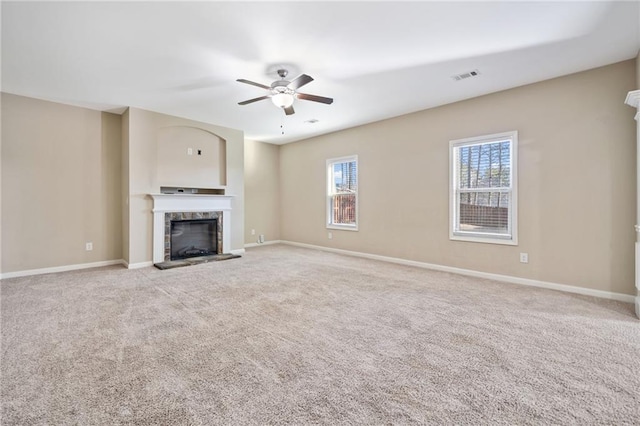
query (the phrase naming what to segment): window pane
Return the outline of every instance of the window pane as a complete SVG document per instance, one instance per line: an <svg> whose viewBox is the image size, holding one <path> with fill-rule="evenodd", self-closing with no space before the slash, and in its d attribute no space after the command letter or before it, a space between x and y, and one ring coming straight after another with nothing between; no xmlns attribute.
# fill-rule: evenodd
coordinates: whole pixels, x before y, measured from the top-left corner
<svg viewBox="0 0 640 426"><path fill-rule="evenodd" d="M509 233L508 225L510 193L505 192L464 192L460 193L459 204L459 231L505 234Z"/></svg>
<svg viewBox="0 0 640 426"><path fill-rule="evenodd" d="M357 165L355 161L349 162L336 163L333 165L334 183L334 187L333 189L334 193L352 193L357 191Z"/></svg>
<svg viewBox="0 0 640 426"><path fill-rule="evenodd" d="M332 224L343 224L356 225L356 194L340 194L333 196L332 215Z"/></svg>
<svg viewBox="0 0 640 426"><path fill-rule="evenodd" d="M458 148L458 160L459 164L458 171L458 182L461 189L510 187L510 141L499 142L465 146Z"/></svg>

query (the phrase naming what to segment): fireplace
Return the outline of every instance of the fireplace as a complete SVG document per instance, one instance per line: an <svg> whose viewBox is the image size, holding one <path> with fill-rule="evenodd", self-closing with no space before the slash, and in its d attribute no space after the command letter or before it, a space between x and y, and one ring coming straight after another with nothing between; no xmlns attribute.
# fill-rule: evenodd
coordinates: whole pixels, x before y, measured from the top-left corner
<svg viewBox="0 0 640 426"><path fill-rule="evenodd" d="M165 214L165 240L164 260L179 260L194 257L213 255L222 253L223 242L222 241L222 212L171 212Z"/></svg>
<svg viewBox="0 0 640 426"><path fill-rule="evenodd" d="M201 220L216 221L214 242L210 242L215 249L209 246L208 250L214 250L215 254L233 253L230 246L231 236L231 220L230 216L232 196L193 194L150 194L154 201L153 212L153 264L171 261L172 235L171 221L197 221ZM201 248L199 243L193 245L195 250ZM186 249L190 254L195 256L197 252ZM183 244L178 241L178 245Z"/></svg>

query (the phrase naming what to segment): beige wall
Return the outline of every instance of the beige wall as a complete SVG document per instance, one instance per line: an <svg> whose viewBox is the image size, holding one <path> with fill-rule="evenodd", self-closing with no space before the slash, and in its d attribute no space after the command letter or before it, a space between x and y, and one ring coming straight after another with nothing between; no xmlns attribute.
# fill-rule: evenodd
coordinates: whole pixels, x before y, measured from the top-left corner
<svg viewBox="0 0 640 426"><path fill-rule="evenodd" d="M265 235L265 241L280 240L280 199L279 160L280 146L245 139L244 163L245 163L245 244L257 243L259 234ZM255 230L255 234L251 235L251 230Z"/></svg>
<svg viewBox="0 0 640 426"><path fill-rule="evenodd" d="M117 115L7 94L2 94L2 105L2 269L3 273L112 260L122 259L121 218L121 117ZM85 242L93 242L93 251L85 251Z"/></svg>
<svg viewBox="0 0 640 426"><path fill-rule="evenodd" d="M280 150L281 206L281 239L411 260L634 295L634 284L635 146L634 112L623 104L627 91L634 89L636 76L635 59L609 66L481 97L283 146ZM449 140L513 130L519 131L519 247L452 241L448 238L449 206ZM328 240L325 225L325 159L354 154L359 156L359 232L331 230L334 239ZM529 253L529 264L519 263L519 252Z"/></svg>
<svg viewBox="0 0 640 426"><path fill-rule="evenodd" d="M128 193L129 211L129 257L126 262L134 265L152 262L152 200L148 194L160 192L160 183L157 176L158 144L158 129L177 126L185 126L199 129L215 134L226 141L226 194L235 196L232 206L231 219L231 249L242 249L244 245L244 147L243 132L236 130L129 107L128 123L129 127L129 164L128 169L129 189Z"/></svg>

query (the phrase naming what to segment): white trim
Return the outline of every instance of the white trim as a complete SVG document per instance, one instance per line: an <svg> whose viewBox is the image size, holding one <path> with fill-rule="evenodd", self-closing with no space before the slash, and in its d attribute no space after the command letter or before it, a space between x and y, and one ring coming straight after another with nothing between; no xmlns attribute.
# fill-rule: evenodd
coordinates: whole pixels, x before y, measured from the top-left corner
<svg viewBox="0 0 640 426"><path fill-rule="evenodd" d="M231 254L236 255L241 255L245 253L245 249L243 248L239 249L233 249L229 251Z"/></svg>
<svg viewBox="0 0 640 426"><path fill-rule="evenodd" d="M449 239L453 241L459 241L511 245L518 246L518 240L518 131L508 131L495 134L459 139L449 141ZM510 170L511 184L509 188L485 188L457 190L456 178L458 174L459 163L456 154L456 149L461 146L473 146L502 141L510 140ZM453 230L457 221L456 214L458 214L458 196L460 192L489 192L508 192L510 196L508 223L509 234L493 236L488 233L478 233Z"/></svg>
<svg viewBox="0 0 640 426"><path fill-rule="evenodd" d="M270 245L277 244L281 243L281 240L270 240L262 243L248 243L244 245L245 249L248 248L258 247L266 245Z"/></svg>
<svg viewBox="0 0 640 426"><path fill-rule="evenodd" d="M4 273L0 274L0 279L4 279L37 275L70 271L94 268L116 265L121 265L126 266L126 262L121 259L119 260L113 260L71 265L36 269Z"/></svg>
<svg viewBox="0 0 640 426"><path fill-rule="evenodd" d="M358 229L357 225L328 225L327 224L326 229L336 230L357 231L358 231ZM356 211L358 208L357 205L357 195L356 197ZM356 212L356 222L357 220L357 215L358 215L357 211Z"/></svg>
<svg viewBox="0 0 640 426"><path fill-rule="evenodd" d="M123 261L124 264L127 269L139 269L153 266L154 264L153 262L149 261L136 263L130 264L125 261Z"/></svg>
<svg viewBox="0 0 640 426"><path fill-rule="evenodd" d="M624 103L630 106L635 107L640 109L640 90L637 90L633 91L629 91L627 95Z"/></svg>
<svg viewBox="0 0 640 426"><path fill-rule="evenodd" d="M364 258L434 270L487 279L515 284L549 289L619 301L629 303L634 303L635 297L630 295L567 285L504 275L483 272L453 267L403 259L346 250L313 245L282 240L281 243L289 245L313 249Z"/></svg>
<svg viewBox="0 0 640 426"><path fill-rule="evenodd" d="M483 234L470 232L460 231L456 233L452 233L450 230L450 240L455 241L459 241L477 243L481 243L498 244L516 246L518 245L517 241L514 241L510 238L503 235L498 234L492 238L491 235L493 234L485 233Z"/></svg>
<svg viewBox="0 0 640 426"><path fill-rule="evenodd" d="M346 250L320 246L284 240L272 240L259 245L255 243L246 244L245 248L277 244L282 244L318 250L352 256L429 269L488 279L515 284L537 287L585 295L631 303L636 302L636 312L640 307L638 300L635 296L548 282L483 272L422 262ZM138 269L153 266L153 262L144 262L128 264L124 259L114 260L39 269L19 271L0 274L0 279L4 279L70 271L117 265L122 265L128 269ZM245 254L245 249L230 250L232 254Z"/></svg>

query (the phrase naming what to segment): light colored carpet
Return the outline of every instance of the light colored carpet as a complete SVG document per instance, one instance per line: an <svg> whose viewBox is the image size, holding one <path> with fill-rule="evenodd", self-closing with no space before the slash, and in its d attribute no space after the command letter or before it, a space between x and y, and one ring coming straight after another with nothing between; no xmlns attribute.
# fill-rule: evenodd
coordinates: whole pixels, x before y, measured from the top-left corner
<svg viewBox="0 0 640 426"><path fill-rule="evenodd" d="M2 280L0 284L2 341L2 425L52 424L111 425L288 424L640 424L640 326L630 304L507 284L282 245L249 249L242 258L162 271L152 268L131 271L116 267Z"/></svg>

